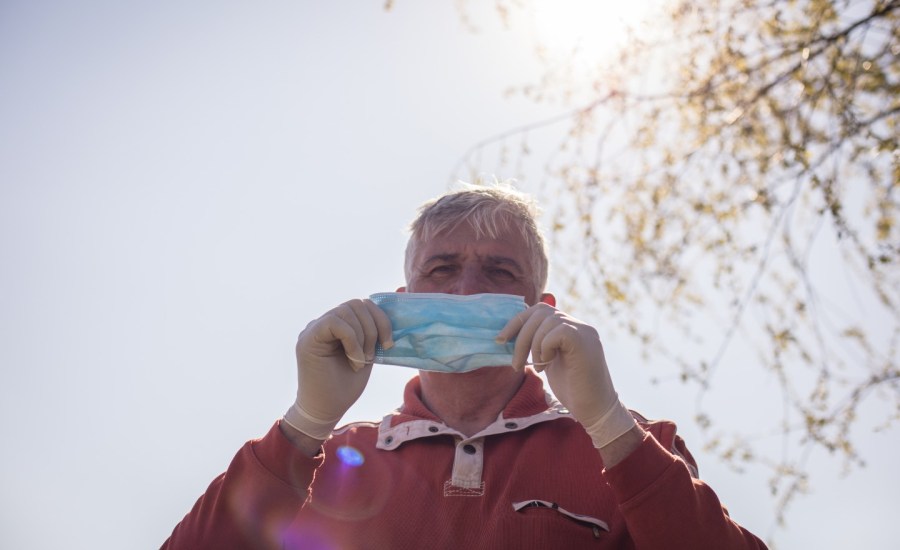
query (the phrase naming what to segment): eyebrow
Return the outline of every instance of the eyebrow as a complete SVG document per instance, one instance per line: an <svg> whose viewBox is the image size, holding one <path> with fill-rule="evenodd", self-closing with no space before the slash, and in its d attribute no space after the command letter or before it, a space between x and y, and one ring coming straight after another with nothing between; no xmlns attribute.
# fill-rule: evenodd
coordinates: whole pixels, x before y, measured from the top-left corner
<svg viewBox="0 0 900 550"><path fill-rule="evenodd" d="M521 265L516 261L510 257L494 255L489 255L484 257L485 263L491 265L498 266L509 266L521 272L524 271ZM428 265L435 262L445 261L446 262L453 262L458 261L460 254L452 253L447 254L436 254L429 257L424 261L422 265Z"/></svg>
<svg viewBox="0 0 900 550"><path fill-rule="evenodd" d="M485 262L494 265L509 265L518 269L522 269L522 267L517 261L510 257L498 255L487 255L483 257ZM450 262L454 261L458 261L461 255L457 253L445 253L443 254L435 254L427 258L423 262L424 265L438 261L446 261Z"/></svg>
<svg viewBox="0 0 900 550"><path fill-rule="evenodd" d="M443 261L450 262L458 260L460 254L436 254L427 258L423 263L423 265L427 265L431 263L439 261Z"/></svg>

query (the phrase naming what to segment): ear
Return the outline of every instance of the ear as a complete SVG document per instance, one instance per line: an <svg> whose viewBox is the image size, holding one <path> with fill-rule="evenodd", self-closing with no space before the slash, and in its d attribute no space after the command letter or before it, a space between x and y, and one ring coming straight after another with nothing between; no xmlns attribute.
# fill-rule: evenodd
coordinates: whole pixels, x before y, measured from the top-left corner
<svg viewBox="0 0 900 550"><path fill-rule="evenodd" d="M400 286L402 287L398 287L395 292L400 293L405 293L406 291L406 287L404 286Z"/></svg>
<svg viewBox="0 0 900 550"><path fill-rule="evenodd" d="M556 300L555 296L551 293L543 293L541 296L540 301L549 305L556 308Z"/></svg>

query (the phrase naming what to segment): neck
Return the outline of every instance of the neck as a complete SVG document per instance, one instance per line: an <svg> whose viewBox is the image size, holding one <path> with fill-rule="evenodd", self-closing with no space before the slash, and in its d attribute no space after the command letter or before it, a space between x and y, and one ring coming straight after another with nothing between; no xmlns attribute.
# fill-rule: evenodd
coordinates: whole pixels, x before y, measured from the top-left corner
<svg viewBox="0 0 900 550"><path fill-rule="evenodd" d="M510 367L488 367L465 373L442 373L421 371L420 375L423 403L450 427L468 436L472 436L494 422L518 390L524 380L524 373L516 371Z"/></svg>

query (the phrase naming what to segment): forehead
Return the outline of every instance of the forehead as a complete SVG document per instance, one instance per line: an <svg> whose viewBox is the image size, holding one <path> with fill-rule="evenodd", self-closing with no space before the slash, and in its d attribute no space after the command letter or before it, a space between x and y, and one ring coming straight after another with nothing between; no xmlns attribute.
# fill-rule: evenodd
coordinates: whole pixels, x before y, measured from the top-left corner
<svg viewBox="0 0 900 550"><path fill-rule="evenodd" d="M432 235L416 244L413 262L420 263L436 256L447 255L471 255L477 257L487 256L494 257L505 257L526 265L528 264L529 250L525 239L521 232L512 227L499 228L496 237L481 235L468 223L462 223L453 228Z"/></svg>

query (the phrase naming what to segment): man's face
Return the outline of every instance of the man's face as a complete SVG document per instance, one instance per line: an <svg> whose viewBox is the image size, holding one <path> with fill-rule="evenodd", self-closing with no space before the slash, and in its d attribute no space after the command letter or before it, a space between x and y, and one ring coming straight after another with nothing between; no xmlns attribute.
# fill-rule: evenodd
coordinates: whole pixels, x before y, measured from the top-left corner
<svg viewBox="0 0 900 550"><path fill-rule="evenodd" d="M532 260L524 237L518 231L506 229L495 239L484 237L477 240L474 229L467 223L462 223L456 228L417 243L412 258L410 276L405 289L410 292L432 292L465 295L484 293L497 293L523 296L527 305L534 305L541 298L535 286Z"/></svg>

